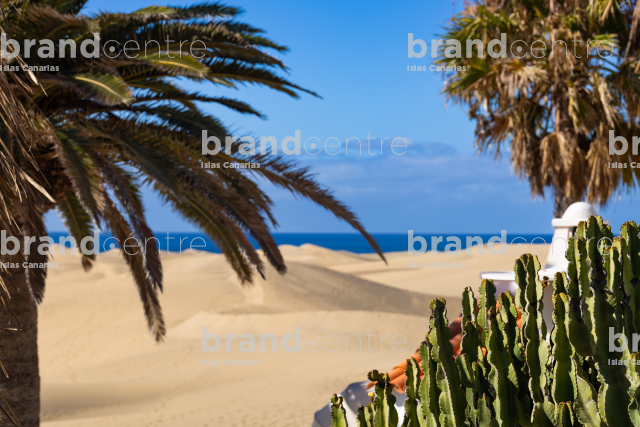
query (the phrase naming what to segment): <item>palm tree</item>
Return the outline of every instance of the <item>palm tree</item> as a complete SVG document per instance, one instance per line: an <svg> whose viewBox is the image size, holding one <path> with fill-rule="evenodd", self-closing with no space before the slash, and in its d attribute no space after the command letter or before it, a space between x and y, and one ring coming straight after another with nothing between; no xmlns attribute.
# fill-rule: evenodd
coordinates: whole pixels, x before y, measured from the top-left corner
<svg viewBox="0 0 640 427"><path fill-rule="evenodd" d="M33 73L27 73L27 78L23 80L13 73L5 72L4 67L8 64L0 57L0 119L4 133L0 138L0 214L0 230L9 235L21 235L21 225L31 225L28 220L29 212L33 205L26 200L53 200L46 190L34 180L20 164L37 167L35 158L31 152L39 136L29 116L14 92L15 83L30 93L33 86L39 83ZM21 327L30 328L33 324L28 312L24 314L26 319L21 325L8 303L14 290L18 290L11 276L10 263L13 259L0 252L0 300L2 307L0 316L4 321L0 327L3 336L0 351L9 357L5 348L12 348L13 360L37 366L38 360L32 349L11 345L17 335L8 338L4 332L15 332ZM20 423L7 401L8 397L4 389L0 388L0 421L7 419L19 427ZM28 388L39 382L38 374L25 371L19 378L20 384ZM8 377L6 366L0 361L1 375ZM19 55L15 60L21 65L26 65ZM5 28L0 27L0 32L5 33Z"/></svg>
<svg viewBox="0 0 640 427"><path fill-rule="evenodd" d="M638 72L638 2L634 0L479 0L467 5L462 13L452 18L441 38L457 40L461 44L462 58L453 58L451 48L444 45L439 47L437 63L444 65L466 67L465 71L446 71L444 93L447 98L468 107L469 117L476 120L475 145L479 152L491 151L498 156L506 149L510 151L512 165L520 177L528 179L532 195L544 197L546 188L552 190L555 197L555 214L558 218L570 204L584 199L603 206L617 192L634 188L640 176L640 169L631 169L631 164L639 159L630 149L623 155L609 155L609 131L626 138L631 148L632 136L637 135L640 116L640 82ZM494 58L486 52L491 39L500 40L501 34L506 34L507 57ZM466 55L469 40L483 40L483 56L479 56L475 46L469 59ZM627 163L627 168L609 168L609 162Z"/></svg>
<svg viewBox="0 0 640 427"><path fill-rule="evenodd" d="M265 86L296 98L301 92L316 95L278 75L287 67L270 52L283 52L287 49L262 36L262 31L236 19L242 10L217 3L205 3L187 7L149 7L130 14L102 13L89 16L80 13L87 0L18 0L4 8L10 36L21 48L26 40L52 40L55 54L35 54L42 44L21 52L42 86L31 96L21 84L12 85L38 132L28 156L19 154L20 144L3 146L5 156L13 156L34 183L43 187L50 196L33 191L15 206L22 206L24 213L16 216L22 236L46 236L43 214L56 208L76 242L92 234L94 227L108 228L121 243L131 237L150 244L133 255L122 251L137 285L150 331L157 341L163 339L165 327L157 295L162 289L162 267L152 231L146 222L140 192L141 183L151 185L174 210L205 232L217 245L243 284L251 282L255 272L264 277L265 265L249 239L258 242L267 261L280 273L286 273L284 260L268 228L278 225L271 212L272 202L257 184L264 180L317 203L358 230L384 260L380 248L351 212L313 179L308 170L281 156L241 153L238 143L214 156L202 155L201 143L203 130L223 141L230 133L220 121L202 110L201 104L216 103L246 114L263 116L246 103L232 98L209 96L183 89L179 82L192 81L233 88L247 83ZM37 304L43 300L47 269L19 269L11 273L18 288L30 290L11 297L12 308L22 323L22 332L5 338L5 349L12 357L5 364L12 377L0 380L0 384L13 396L12 407L24 427L39 426L39 383L37 349ZM59 53L60 45L74 42L78 47L99 32L101 52L97 57L72 56L68 46L64 57ZM260 162L260 168L243 170L229 168L203 169L199 162ZM41 255L32 243L29 255L22 254L29 262L46 263L48 255ZM95 257L83 254L82 265L90 270ZM1 136L12 142L15 138L4 125ZM2 324L12 324L7 315Z"/></svg>

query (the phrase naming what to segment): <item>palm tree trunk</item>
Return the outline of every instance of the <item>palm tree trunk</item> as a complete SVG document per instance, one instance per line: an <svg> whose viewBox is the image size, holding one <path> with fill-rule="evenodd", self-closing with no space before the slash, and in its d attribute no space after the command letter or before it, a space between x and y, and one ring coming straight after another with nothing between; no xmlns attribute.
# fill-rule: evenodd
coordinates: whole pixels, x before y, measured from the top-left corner
<svg viewBox="0 0 640 427"><path fill-rule="evenodd" d="M0 387L8 393L10 406L23 427L38 427L40 423L40 383L37 338L37 306L28 287L24 271L11 274L13 282L20 291L19 293L5 280L11 296L10 307L22 325L21 331L0 331L0 344L10 356L10 358L0 353L0 358L10 378L6 378L0 371ZM0 328L19 328L12 316L0 303Z"/></svg>
<svg viewBox="0 0 640 427"><path fill-rule="evenodd" d="M554 218L561 218L565 212L568 207L576 201L568 198L565 194L564 190L561 188L555 188Z"/></svg>

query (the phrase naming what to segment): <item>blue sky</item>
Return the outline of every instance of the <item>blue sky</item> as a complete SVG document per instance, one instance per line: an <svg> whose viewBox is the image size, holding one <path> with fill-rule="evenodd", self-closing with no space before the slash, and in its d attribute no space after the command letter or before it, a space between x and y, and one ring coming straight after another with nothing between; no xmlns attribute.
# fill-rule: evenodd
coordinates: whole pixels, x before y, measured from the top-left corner
<svg viewBox="0 0 640 427"><path fill-rule="evenodd" d="M302 140L315 136L322 141L334 136L343 142L349 137L405 138L410 142L405 155L398 156L385 149L381 155L300 156L299 163L311 166L319 181L332 189L337 197L351 207L371 232L405 233L410 229L426 232L459 233L492 233L504 229L514 233L550 233L553 201L530 198L528 183L519 180L510 169L508 158L497 161L491 156L474 154L474 125L458 105L446 105L441 93L442 81L438 72L409 72L406 65L429 65L431 59L407 59L407 33L412 32L415 38L428 39L439 33L453 12L452 2L414 2L350 1L241 0L227 3L246 10L241 19L267 31L267 36L291 49L282 58L290 69L289 79L322 95L322 100L305 94L297 100L264 88L246 87L234 90L200 86L199 90L212 94L236 97L248 102L268 116L267 120L241 115L220 107L207 107L231 128L242 134L274 136L280 140L300 129ZM282 232L351 232L348 226L313 204L296 199L284 191L264 186L275 203L274 211ZM196 231L164 205L149 191L145 191L145 202L151 227L157 231ZM600 212L617 228L624 220L635 219L631 197L624 194ZM128 12L160 2L148 0L89 1L87 12L102 10ZM62 230L63 226L54 213L47 216L48 230ZM456 0L456 11L461 9L463 2ZM189 4L193 2L173 1L168 4Z"/></svg>

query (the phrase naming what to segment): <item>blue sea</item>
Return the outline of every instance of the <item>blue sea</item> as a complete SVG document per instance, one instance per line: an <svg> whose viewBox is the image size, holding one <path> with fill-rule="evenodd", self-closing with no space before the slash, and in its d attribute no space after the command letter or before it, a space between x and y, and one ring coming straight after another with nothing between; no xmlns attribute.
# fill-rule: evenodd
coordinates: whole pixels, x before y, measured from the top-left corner
<svg viewBox="0 0 640 427"><path fill-rule="evenodd" d="M360 254L375 253L360 234L344 233L274 233L273 237L278 245L284 244L298 246L308 243L334 250L342 250ZM161 250L177 253L188 251L191 246L196 252L203 251L215 253L220 252L216 245L202 233L158 232L156 236ZM480 237L485 244L493 237L500 237L500 234L445 234L421 233L415 232L414 236L423 237L427 243L427 250L431 250L432 236L442 236L444 240L437 245L437 251L444 251L447 244L447 237L456 237L460 239L461 245L460 249L466 249L467 237ZM408 251L408 234L372 234L383 252ZM533 243L538 244L551 243L552 234L507 234L507 243ZM103 233L99 235L100 245L100 252L119 247L117 240L109 234ZM69 236L64 232L49 232L55 243L59 243L59 238ZM420 250L420 243L416 242L414 246L416 250ZM254 247L260 248L254 241ZM132 246L133 241L127 243ZM71 246L68 242L64 246Z"/></svg>

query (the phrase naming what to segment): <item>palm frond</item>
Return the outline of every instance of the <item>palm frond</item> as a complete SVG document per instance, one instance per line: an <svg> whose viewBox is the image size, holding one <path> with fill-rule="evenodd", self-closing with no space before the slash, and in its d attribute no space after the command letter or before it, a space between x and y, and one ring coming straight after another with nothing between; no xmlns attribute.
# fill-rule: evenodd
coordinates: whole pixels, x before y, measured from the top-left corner
<svg viewBox="0 0 640 427"><path fill-rule="evenodd" d="M73 191L69 191L59 202L57 206L58 212L71 236L80 244L84 238L92 235L94 227L89 213L85 210ZM95 254L82 252L81 262L85 271L91 270L92 262L95 261ZM94 250L92 241L88 240L87 247L91 252Z"/></svg>
<svg viewBox="0 0 640 427"><path fill-rule="evenodd" d="M156 290L145 266L145 257L138 251L130 255L123 247L122 253L123 257L127 263L133 276L143 307L148 326L156 341L162 341L165 334L166 330L162 313ZM131 238L135 238L129 226L109 197L105 193L105 219L116 238L120 242L124 242Z"/></svg>
<svg viewBox="0 0 640 427"><path fill-rule="evenodd" d="M86 88L92 98L105 105L110 106L129 103L132 99L132 94L131 90L126 83L120 78L114 75L90 73L77 74L72 77L74 80L79 81L81 86Z"/></svg>
<svg viewBox="0 0 640 427"><path fill-rule="evenodd" d="M100 216L104 206L101 183L95 171L95 166L91 157L87 151L87 146L91 143L87 141L74 129L62 128L58 128L55 132L58 139L59 143L54 145L55 149L56 157L65 170L67 176L73 185L74 189L79 201L92 216L94 221L98 226L100 223Z"/></svg>

